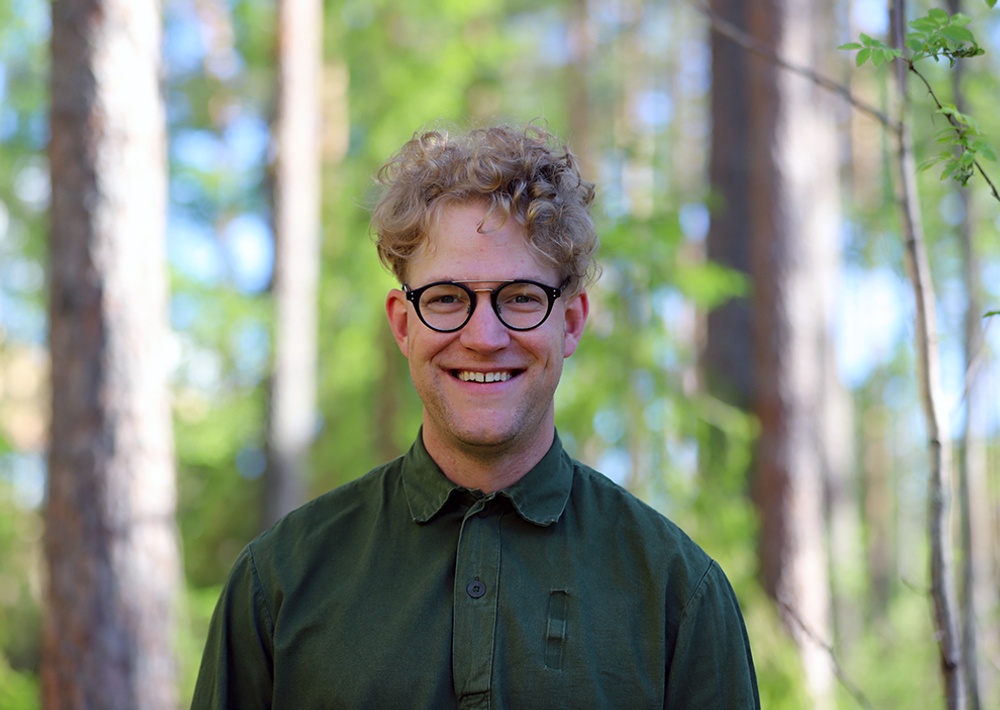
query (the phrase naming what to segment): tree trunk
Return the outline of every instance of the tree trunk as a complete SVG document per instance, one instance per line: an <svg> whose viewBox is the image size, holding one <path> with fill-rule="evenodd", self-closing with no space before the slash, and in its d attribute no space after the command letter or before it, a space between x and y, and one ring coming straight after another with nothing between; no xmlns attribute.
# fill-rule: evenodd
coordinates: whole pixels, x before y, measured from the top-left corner
<svg viewBox="0 0 1000 710"><path fill-rule="evenodd" d="M710 178L713 194L711 225L707 242L707 256L709 260L749 276L751 271L750 236L745 226L750 223L751 208L749 190L751 179L749 123L743 119L749 101L746 69L749 54L735 42L714 31L711 35L712 72L711 92L712 120ZM707 339L701 357L706 387L714 396L747 410L751 407L754 379L751 306L748 298L734 298L707 313ZM743 0L712 0L711 11L745 31L748 6Z"/></svg>
<svg viewBox="0 0 1000 710"><path fill-rule="evenodd" d="M175 520L175 484L165 341L167 287L164 248L166 182L165 126L159 81L160 20L158 3L143 0L57 0L52 4L51 77L50 347L52 363L52 410L45 548L49 566L41 675L43 703L47 708L176 708L176 664L171 644L180 567Z"/></svg>
<svg viewBox="0 0 1000 710"><path fill-rule="evenodd" d="M265 490L262 502L262 523L265 528L306 499L307 457L317 428L317 395L318 288L320 256L320 129L322 74L322 3L318 0L282 0L278 5L278 98L273 133L276 148L273 191L274 226L276 250L272 293L275 308L274 355L268 426L268 465L264 478Z"/></svg>
<svg viewBox="0 0 1000 710"><path fill-rule="evenodd" d="M987 430L981 384L978 374L984 341L982 327L983 301L979 257L974 245L972 231L974 202L970 190L962 190L963 218L958 228L967 298L964 328L964 342L966 373L964 408L965 423L962 434L958 470L962 559L961 612L962 640L966 664L966 683L970 710L980 710L983 698L991 697L991 674L987 661L992 650L990 640L997 638L997 625L988 622L990 605L997 585L990 554L991 528L985 440ZM957 110L967 112L963 82L965 62L958 62L951 71L953 99ZM962 12L962 0L948 0L949 14ZM980 637L980 624L988 631Z"/></svg>
<svg viewBox="0 0 1000 710"><path fill-rule="evenodd" d="M830 404L828 358L832 276L836 268L837 180L835 135L825 97L810 81L739 49L718 34L713 36L713 183L720 198L709 235L709 257L752 274L754 295L749 307L738 302L710 315L705 361L709 386L729 401L751 402L761 427L756 456L753 491L761 522L759 555L764 586L778 604L784 621L799 646L809 689L818 708L831 702L833 667L825 646L830 643L830 590L824 526L824 476L829 467ZM824 44L822 27L830 25L817 6L778 0L753 4L716 0L713 11L735 25L744 24L755 40L784 58L806 67L815 65L809 51ZM746 352L747 342L747 330L752 331L752 357Z"/></svg>
<svg viewBox="0 0 1000 710"><path fill-rule="evenodd" d="M948 710L964 710L967 701L963 655L959 636L952 571L953 555L950 514L951 444L949 427L942 396L935 299L921 217L916 179L916 165L909 127L906 122L908 103L906 85L908 71L905 63L898 61L895 65L896 91L895 101L900 119L899 126L893 137L894 145L897 194L908 274L914 291L916 320L914 331L918 367L916 373L927 431L929 460L928 493L928 530L930 549L930 578L936 633L939 646L941 671ZM890 17L892 44L903 48L906 29L906 0L892 0Z"/></svg>
<svg viewBox="0 0 1000 710"><path fill-rule="evenodd" d="M586 180L595 181L598 173L591 106L591 94L589 80L593 73L593 61L596 49L595 30L589 11L587 0L571 0L567 6L568 16L566 22L567 35L566 39L569 52L569 60L566 66L566 81L569 131L567 138L580 164L580 172Z"/></svg>

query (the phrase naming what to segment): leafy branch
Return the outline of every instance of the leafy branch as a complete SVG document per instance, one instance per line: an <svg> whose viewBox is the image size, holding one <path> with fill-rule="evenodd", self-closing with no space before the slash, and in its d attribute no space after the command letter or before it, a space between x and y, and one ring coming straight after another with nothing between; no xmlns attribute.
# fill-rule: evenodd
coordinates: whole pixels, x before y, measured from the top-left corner
<svg viewBox="0 0 1000 710"><path fill-rule="evenodd" d="M949 15L946 11L934 8L925 16L908 23L912 31L906 34L904 44L909 54L899 47L894 47L863 33L859 36L860 42L852 42L839 46L843 50L857 50L856 65L860 67L869 62L876 67L896 60L903 61L909 70L920 79L934 102L937 113L945 117L950 125L936 135L936 142L945 148L921 165L918 170L923 171L937 165L943 165L941 180L952 178L965 187L974 173L978 172L986 182L994 198L1000 202L1000 192L980 163L980 159L997 162L996 152L983 136L976 121L970 116L958 110L955 105L941 100L929 82L916 66L917 62L930 58L937 62L945 58L952 67L957 61L982 55L986 52L977 42L972 32L967 27L971 19L960 13ZM987 5L993 7L997 0L986 0Z"/></svg>

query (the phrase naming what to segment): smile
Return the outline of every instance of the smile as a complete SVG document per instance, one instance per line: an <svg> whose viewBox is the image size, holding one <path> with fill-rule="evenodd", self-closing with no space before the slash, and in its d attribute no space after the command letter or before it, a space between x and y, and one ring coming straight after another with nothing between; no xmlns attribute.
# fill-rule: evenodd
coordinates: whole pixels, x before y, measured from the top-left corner
<svg viewBox="0 0 1000 710"><path fill-rule="evenodd" d="M489 372L467 371L457 371L455 374L458 379L467 382L489 383L496 382L505 382L515 375L510 371Z"/></svg>

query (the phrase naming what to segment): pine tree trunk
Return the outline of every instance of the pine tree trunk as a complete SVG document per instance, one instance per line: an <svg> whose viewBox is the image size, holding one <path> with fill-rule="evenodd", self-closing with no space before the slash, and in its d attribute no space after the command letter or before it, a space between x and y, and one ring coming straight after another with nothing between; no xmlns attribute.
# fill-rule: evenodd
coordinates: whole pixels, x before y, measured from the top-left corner
<svg viewBox="0 0 1000 710"><path fill-rule="evenodd" d="M713 182L717 177L721 199L709 238L709 255L752 275L753 295L748 314L739 303L710 316L706 381L730 401L748 398L761 425L752 488L761 523L759 552L764 586L778 604L784 622L798 644L814 707L828 707L832 699L833 664L825 648L832 640L830 590L824 521L826 475L830 467L831 410L829 340L832 276L836 268L837 180L835 135L825 97L810 81L733 46L717 35L713 40L713 87ZM811 51L822 44L823 27L829 24L818 7L780 0L749 4L716 1L711 9L732 23L744 26L756 42L797 65L815 66ZM732 341L746 335L748 320L753 346L752 359Z"/></svg>
<svg viewBox="0 0 1000 710"><path fill-rule="evenodd" d="M41 673L43 703L46 708L176 708L176 664L172 648L175 602L181 573L175 522L175 483L165 341L167 289L164 244L166 182L165 127L159 80L160 20L158 3L147 0L55 0L52 6L51 139L49 150L52 185L50 225L50 334L52 398L45 547L49 568Z"/></svg>

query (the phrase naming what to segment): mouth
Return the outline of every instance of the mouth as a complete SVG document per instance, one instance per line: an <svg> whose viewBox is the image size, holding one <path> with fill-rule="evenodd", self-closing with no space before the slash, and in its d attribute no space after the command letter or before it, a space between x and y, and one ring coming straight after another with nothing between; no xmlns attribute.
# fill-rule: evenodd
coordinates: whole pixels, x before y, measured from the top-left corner
<svg viewBox="0 0 1000 710"><path fill-rule="evenodd" d="M521 370L489 371L491 372L462 370L455 370L451 372L456 378L464 382L488 383L505 382L520 374Z"/></svg>

